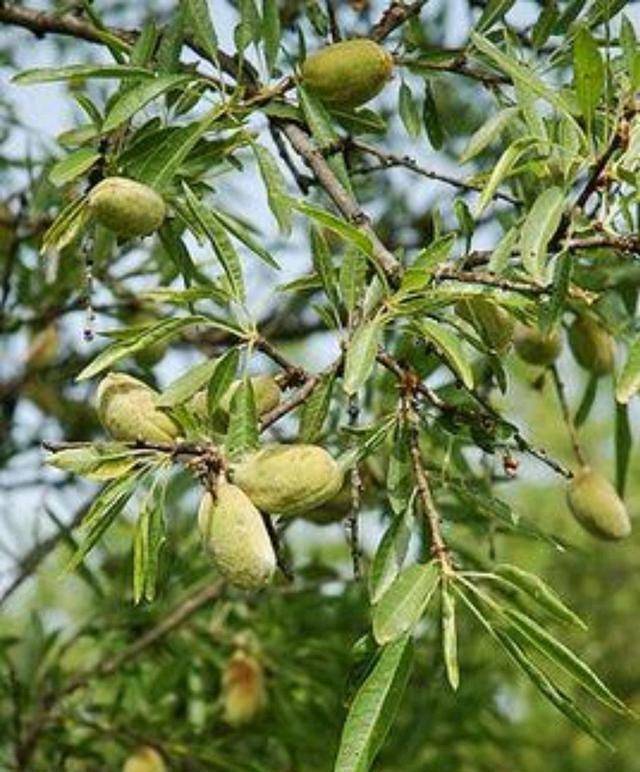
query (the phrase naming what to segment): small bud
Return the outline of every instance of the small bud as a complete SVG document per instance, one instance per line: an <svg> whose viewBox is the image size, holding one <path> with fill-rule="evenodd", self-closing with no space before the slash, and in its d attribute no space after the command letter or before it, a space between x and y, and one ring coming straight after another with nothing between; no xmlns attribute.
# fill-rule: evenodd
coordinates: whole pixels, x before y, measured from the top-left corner
<svg viewBox="0 0 640 772"><path fill-rule="evenodd" d="M119 236L126 238L132 238L148 235L160 227L166 215L166 206L161 196L148 186L130 179L119 177L108 177L93 188L88 195L88 209L99 223Z"/></svg>
<svg viewBox="0 0 640 772"><path fill-rule="evenodd" d="M276 558L272 544L260 513L241 489L224 481L220 481L217 487L215 500L209 492L205 493L201 501L198 516L198 524L201 536L219 571L231 584L246 589L257 589L271 582L276 566Z"/></svg>
<svg viewBox="0 0 640 772"><path fill-rule="evenodd" d="M233 468L233 482L244 490L258 508L264 511L284 515L299 514L323 504L337 494L343 483L343 474L335 460L322 447L311 445L286 445L272 444L248 456Z"/></svg>
<svg viewBox="0 0 640 772"><path fill-rule="evenodd" d="M123 767L123 772L166 772L166 766L161 755L153 748L149 746L143 746L127 759Z"/></svg>
<svg viewBox="0 0 640 772"><path fill-rule="evenodd" d="M229 725L236 727L249 723L266 707L267 697L263 668L260 662L255 658L241 651L236 651L226 665L222 678L224 713L224 719Z"/></svg>
<svg viewBox="0 0 640 772"><path fill-rule="evenodd" d="M512 343L515 325L513 317L505 310L491 301L479 297L460 300L455 307L456 313L475 328L484 342L492 349L498 353L504 353Z"/></svg>
<svg viewBox="0 0 640 772"><path fill-rule="evenodd" d="M631 532L631 523L625 506L614 488L604 476L589 467L583 467L574 476L567 488L567 501L570 509L578 522L591 534L605 540L617 540L629 536Z"/></svg>
<svg viewBox="0 0 640 772"><path fill-rule="evenodd" d="M353 108L366 103L380 92L391 75L393 67L393 59L387 51L370 39L354 39L332 44L309 56L304 62L301 69L303 84L329 106Z"/></svg>
<svg viewBox="0 0 640 772"><path fill-rule="evenodd" d="M178 425L164 412L156 408L157 392L136 378L120 373L110 373L101 382L97 390L96 401L99 420L114 439L133 442L138 440L150 442L169 443L173 442L180 432Z"/></svg>
<svg viewBox="0 0 640 772"><path fill-rule="evenodd" d="M545 334L536 328L518 324L515 329L514 340L516 352L523 361L533 365L546 366L552 364L561 352L562 342L560 334L556 329Z"/></svg>
<svg viewBox="0 0 640 772"><path fill-rule="evenodd" d="M613 371L615 363L615 345L612 336L591 318L583 315L577 317L569 329L568 338L571 349L576 360L580 366L599 377L609 374Z"/></svg>

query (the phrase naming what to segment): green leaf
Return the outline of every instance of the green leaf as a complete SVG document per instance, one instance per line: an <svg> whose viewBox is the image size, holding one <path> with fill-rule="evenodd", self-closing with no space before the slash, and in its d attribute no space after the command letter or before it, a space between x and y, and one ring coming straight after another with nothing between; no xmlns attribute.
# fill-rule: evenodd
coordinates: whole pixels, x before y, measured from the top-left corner
<svg viewBox="0 0 640 772"><path fill-rule="evenodd" d="M366 322L356 329L348 345L345 362L343 388L348 395L356 394L368 379L374 367L382 328L382 323L380 319L376 319Z"/></svg>
<svg viewBox="0 0 640 772"><path fill-rule="evenodd" d="M184 161L202 137L228 108L223 104L215 107L200 120L167 135L163 141L157 143L152 152L147 155L143 164L136 169L136 178L161 192L170 184Z"/></svg>
<svg viewBox="0 0 640 772"><path fill-rule="evenodd" d="M596 108L604 91L605 81L605 74L604 65L596 42L588 28L582 24L578 29L574 39L573 53L574 57L574 82L577 100L583 115L588 125L592 123Z"/></svg>
<svg viewBox="0 0 640 772"><path fill-rule="evenodd" d="M439 118L439 114L435 97L430 81L425 79L424 84L424 98L422 116L429 140L434 150L438 150L442 147L445 137L443 128Z"/></svg>
<svg viewBox="0 0 640 772"><path fill-rule="evenodd" d="M427 564L414 564L401 571L373 608L373 631L376 641L380 644L385 644L412 630L422 616L440 581L437 565L433 561Z"/></svg>
<svg viewBox="0 0 640 772"><path fill-rule="evenodd" d="M135 66L116 64L108 64L106 65L75 65L53 68L38 68L21 72L13 78L13 82L22 85L27 85L60 81L72 79L103 78L153 78L155 73L151 70Z"/></svg>
<svg viewBox="0 0 640 772"><path fill-rule="evenodd" d="M551 587L538 576L511 564L499 564L494 570L495 574L511 583L533 600L542 608L560 620L577 626L586 629L584 622L568 607Z"/></svg>
<svg viewBox="0 0 640 772"><path fill-rule="evenodd" d="M502 613L525 640L567 673L572 678L597 699L612 709L625 714L627 709L623 702L616 697L587 664L534 620L516 609L508 608L502 608Z"/></svg>
<svg viewBox="0 0 640 772"><path fill-rule="evenodd" d="M452 689L456 691L459 685L459 670L457 650L457 638L455 608L455 596L453 596L449 587L449 580L444 579L441 583L441 618L442 634L443 656L448 680Z"/></svg>
<svg viewBox="0 0 640 772"><path fill-rule="evenodd" d="M552 187L540 192L527 216L521 230L520 249L522 262L527 271L536 279L542 279L544 270L548 244L556 232L561 220L564 204L564 193L559 187Z"/></svg>
<svg viewBox="0 0 640 772"><path fill-rule="evenodd" d="M220 222L233 236L267 264L272 267L277 269L281 268L278 263L264 247L252 236L247 227L236 218L220 210L210 209L209 210L211 216Z"/></svg>
<svg viewBox="0 0 640 772"><path fill-rule="evenodd" d="M189 81L193 80L192 76L181 74L159 75L152 80L146 80L121 94L109 108L102 127L103 132L112 131L131 118L137 112L158 97L174 89L185 86Z"/></svg>
<svg viewBox="0 0 640 772"><path fill-rule="evenodd" d="M113 343L105 349L88 365L81 371L75 380L80 381L88 379L100 373L121 359L145 348L170 339L188 327L200 324L208 325L211 321L205 316L187 316L178 318L164 320L146 327L143 331L135 330L126 338Z"/></svg>
<svg viewBox="0 0 640 772"><path fill-rule="evenodd" d="M396 714L410 675L413 659L413 645L409 636L405 636L385 647L375 665L353 699L343 730L338 753L333 772L368 772L387 735Z"/></svg>
<svg viewBox="0 0 640 772"><path fill-rule="evenodd" d="M75 179L87 171L101 158L101 154L90 148L80 148L56 162L51 168L49 172L49 179L53 185L59 187Z"/></svg>
<svg viewBox="0 0 640 772"><path fill-rule="evenodd" d="M59 252L72 243L78 236L89 219L89 214L86 197L73 200L63 208L43 236L40 253L45 253L50 250Z"/></svg>
<svg viewBox="0 0 640 772"><path fill-rule="evenodd" d="M398 422L394 430L393 444L390 453L386 479L386 490L388 500L394 513L398 514L404 511L411 500L414 486L409 441L409 430L404 422Z"/></svg>
<svg viewBox="0 0 640 772"><path fill-rule="evenodd" d="M512 142L505 150L498 161L494 166L488 181L482 191L476 206L474 213L475 218L479 218L493 198L500 184L508 177L516 163L521 157L525 153L532 148L536 140L532 137L520 137Z"/></svg>
<svg viewBox="0 0 640 772"><path fill-rule="evenodd" d="M452 369L468 389L472 389L474 384L473 373L470 360L463 347L459 336L447 329L442 325L430 319L423 319L416 324L420 333L428 340L435 345L439 352L447 361Z"/></svg>
<svg viewBox="0 0 640 772"><path fill-rule="evenodd" d="M187 22L196 41L206 54L211 61L216 62L218 55L218 41L213 21L209 12L207 0L182 0Z"/></svg>
<svg viewBox="0 0 640 772"><path fill-rule="evenodd" d="M488 265L489 272L500 274L507 269L510 258L519 235L518 229L514 227L505 232L491 254Z"/></svg>
<svg viewBox="0 0 640 772"><path fill-rule="evenodd" d="M497 67L511 78L515 85L522 85L553 106L570 121L577 131L580 137L584 140L584 134L574 119L571 107L558 90L546 84L529 68L521 64L511 57L505 54L487 39L475 32L471 32L471 39L475 47L482 53L494 62Z"/></svg>
<svg viewBox="0 0 640 772"><path fill-rule="evenodd" d="M314 443L322 434L324 424L329 411L336 375L333 369L330 373L323 375L310 396L303 404L300 414L298 433L299 441L305 443Z"/></svg>
<svg viewBox="0 0 640 772"><path fill-rule="evenodd" d="M576 428L580 428L588 418L595 401L597 395L599 380L598 376L594 375L589 378L584 393L574 418L574 423Z"/></svg>
<svg viewBox="0 0 640 772"><path fill-rule="evenodd" d="M82 523L81 528L84 534L81 544L68 563L67 570L73 570L80 564L117 517L129 500L133 493L140 477L146 470L117 479L108 484L97 496Z"/></svg>
<svg viewBox="0 0 640 772"><path fill-rule="evenodd" d="M155 59L157 67L160 72L170 73L175 72L180 68L180 55L184 44L185 30L185 11L184 6L178 6L172 13L168 24L163 28L159 44L157 48Z"/></svg>
<svg viewBox="0 0 640 772"><path fill-rule="evenodd" d="M117 443L107 443L103 444L85 445L58 451L49 455L46 460L48 464L62 470L72 472L96 481L115 479L127 474L142 459L146 460L154 454L149 451L140 451L132 450Z"/></svg>
<svg viewBox="0 0 640 772"><path fill-rule="evenodd" d="M640 84L640 54L635 33L633 26L625 14L621 19L620 38L620 43L623 51L627 72L629 76L632 91L637 89Z"/></svg>
<svg viewBox="0 0 640 772"><path fill-rule="evenodd" d="M488 0L476 25L477 31L486 31L498 21L504 18L505 14L515 5L515 0Z"/></svg>
<svg viewBox="0 0 640 772"><path fill-rule="evenodd" d="M217 361L215 369L211 377L207 390L207 409L210 416L214 415L222 399L227 393L232 384L238 368L240 357L240 353L237 348L233 348L226 351Z"/></svg>
<svg viewBox="0 0 640 772"><path fill-rule="evenodd" d="M214 359L210 359L199 363L189 369L175 380L171 382L167 388L162 392L156 403L158 407L162 407L171 408L185 403L211 379L212 375L218 364L218 360Z"/></svg>
<svg viewBox="0 0 640 772"><path fill-rule="evenodd" d="M259 432L258 419L253 388L250 378L246 376L234 392L230 405L229 424L225 446L229 455L233 459L240 457L245 453L258 447L259 441Z"/></svg>
<svg viewBox="0 0 640 772"><path fill-rule="evenodd" d="M553 329L559 321L563 311L569 288L573 269L574 262L571 255L564 250L556 259L552 284L552 292L548 301L541 306L540 311L540 327L542 332L546 333Z"/></svg>
<svg viewBox="0 0 640 772"><path fill-rule="evenodd" d="M399 96L398 107L400 116L407 132L409 136L415 138L419 136L422 129L422 125L419 108L415 101L410 88L404 80L402 80L399 91Z"/></svg>
<svg viewBox="0 0 640 772"><path fill-rule="evenodd" d="M349 246L344 255L340 267L339 281L340 289L340 293L345 306L348 311L353 311L361 300L365 290L367 267L367 263L366 259L358 249Z"/></svg>
<svg viewBox="0 0 640 772"><path fill-rule="evenodd" d="M334 232L342 238L348 243L352 244L369 257L372 257L373 253L372 243L366 234L361 231L355 226L343 220L329 212L319 207L300 201L293 201L292 206L298 211L320 225L325 227Z"/></svg>
<svg viewBox="0 0 640 772"><path fill-rule="evenodd" d="M262 0L262 30L264 42L264 51L267 70L270 75L272 74L277 58L279 50L281 31L279 11L277 0Z"/></svg>
<svg viewBox="0 0 640 772"><path fill-rule="evenodd" d="M206 206L195 195L187 183L183 183L183 189L188 207L197 224L205 233L225 273L231 293L236 299L241 301L245 299L245 290L241 263L238 255L225 229Z"/></svg>
<svg viewBox="0 0 640 772"><path fill-rule="evenodd" d="M448 259L456 239L456 235L451 233L434 240L431 244L420 251L413 262L404 272L398 294L401 295L422 290L428 285L436 268L443 262Z"/></svg>
<svg viewBox="0 0 640 772"><path fill-rule="evenodd" d="M472 136L469 141L459 160L461 164L466 163L480 153L494 141L498 137L511 121L515 119L518 114L518 108L513 107L503 109L494 115L485 123L480 126Z"/></svg>
<svg viewBox="0 0 640 772"><path fill-rule="evenodd" d="M624 496L632 449L633 441L627 405L618 403L615 407L615 440L616 462L616 488L620 496Z"/></svg>
<svg viewBox="0 0 640 772"><path fill-rule="evenodd" d="M242 54L250 43L259 40L260 34L260 18L254 0L239 0L238 5L240 20L234 31L234 39L239 53Z"/></svg>
<svg viewBox="0 0 640 772"><path fill-rule="evenodd" d="M396 578L407 555L411 534L411 528L414 517L414 504L415 494L411 494L404 511L394 517L384 534L375 553L369 572L369 593L371 604L375 606Z"/></svg>
<svg viewBox="0 0 640 772"><path fill-rule="evenodd" d="M160 550L166 541L163 508L160 502L155 500L143 507L138 517L134 539L134 555L133 588L134 603L137 604L144 598L151 603L155 597Z"/></svg>
<svg viewBox="0 0 640 772"><path fill-rule="evenodd" d="M625 364L618 378L616 388L616 400L620 403L627 404L632 396L636 394L640 389L640 336L639 336L630 344Z"/></svg>
<svg viewBox="0 0 640 772"><path fill-rule="evenodd" d="M286 234L291 233L291 205L286 186L286 182L277 163L269 151L259 143L252 143L252 148L257 159L259 168L267 193L269 206L277 221L281 231Z"/></svg>
<svg viewBox="0 0 640 772"><path fill-rule="evenodd" d="M311 245L313 265L322 283L323 288L327 297L334 307L338 307L339 303L337 275L332 262L331 257L327 243L321 231L317 227L311 226Z"/></svg>

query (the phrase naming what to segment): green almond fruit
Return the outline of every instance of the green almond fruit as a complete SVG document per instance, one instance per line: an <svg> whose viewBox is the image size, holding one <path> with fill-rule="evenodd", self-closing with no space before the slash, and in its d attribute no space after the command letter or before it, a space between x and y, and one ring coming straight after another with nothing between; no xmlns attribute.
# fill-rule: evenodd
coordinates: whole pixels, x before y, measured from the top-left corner
<svg viewBox="0 0 640 772"><path fill-rule="evenodd" d="M575 358L579 365L596 376L600 377L612 373L615 365L615 344L611 335L591 318L587 316L581 315L576 318L569 329L568 334L569 345Z"/></svg>
<svg viewBox="0 0 640 772"><path fill-rule="evenodd" d="M562 339L558 330L553 330L547 333L543 333L539 329L519 324L515 328L514 339L515 349L520 358L527 363L540 366L548 366L556 360L562 350Z"/></svg>
<svg viewBox="0 0 640 772"><path fill-rule="evenodd" d="M273 376L264 374L250 377L256 406L257 415L261 416L269 412L279 405L282 393L278 384ZM241 380L234 380L221 399L218 405L218 414L215 423L221 431L225 430L233 395L242 382ZM189 406L200 420L204 422L208 420L207 392L203 390L196 393L189 402Z"/></svg>
<svg viewBox="0 0 640 772"><path fill-rule="evenodd" d="M132 238L148 235L158 229L162 224L166 215L166 206L162 197L150 187L133 180L120 177L108 177L95 186L88 195L88 209L99 223L122 238Z"/></svg>
<svg viewBox="0 0 640 772"><path fill-rule="evenodd" d="M225 722L231 726L236 727L248 724L263 710L267 702L264 672L262 665L256 658L242 651L236 651L229 660L222 674L223 698L223 713Z"/></svg>
<svg viewBox="0 0 640 772"><path fill-rule="evenodd" d="M153 748L149 746L144 746L139 749L127 759L123 767L123 772L166 772L166 766L161 755Z"/></svg>
<svg viewBox="0 0 640 772"><path fill-rule="evenodd" d="M258 508L267 512L283 515L301 514L325 503L338 493L343 483L343 474L338 464L326 450L316 445L286 445L274 444L267 446L245 458L232 469L233 480L251 499Z"/></svg>
<svg viewBox="0 0 640 772"><path fill-rule="evenodd" d="M215 499L209 492L205 493L201 501L198 516L198 525L203 542L221 574L230 584L245 589L259 589L270 582L276 569L276 556L268 533L261 515L252 502L240 488L222 480L217 487Z"/></svg>
<svg viewBox="0 0 640 772"><path fill-rule="evenodd" d="M498 353L504 353L512 343L515 329L515 321L509 313L495 303L483 298L470 298L459 301L455 307L456 313L475 328L484 342L492 349Z"/></svg>
<svg viewBox="0 0 640 772"><path fill-rule="evenodd" d="M567 488L567 498L568 506L578 522L591 534L604 540L618 540L629 536L631 532L631 523L625 505L610 482L602 475L589 467L583 467L574 476Z"/></svg>
<svg viewBox="0 0 640 772"><path fill-rule="evenodd" d="M129 375L118 373L110 373L101 382L96 393L96 403L99 421L114 439L131 442L140 441L167 443L173 442L180 433L180 428L167 414L156 407L158 393L141 381Z"/></svg>
<svg viewBox="0 0 640 772"><path fill-rule="evenodd" d="M372 99L381 91L391 75L393 67L393 58L388 52L374 41L367 39L353 39L332 44L310 55L304 62L301 69L303 85L329 106L352 108L362 105Z"/></svg>

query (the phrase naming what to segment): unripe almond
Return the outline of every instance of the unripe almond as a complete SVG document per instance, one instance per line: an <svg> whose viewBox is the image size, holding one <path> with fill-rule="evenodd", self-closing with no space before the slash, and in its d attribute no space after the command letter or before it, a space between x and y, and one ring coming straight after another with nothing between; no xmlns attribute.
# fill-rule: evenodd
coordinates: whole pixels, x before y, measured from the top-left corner
<svg viewBox="0 0 640 772"><path fill-rule="evenodd" d="M559 332L555 329L545 334L536 328L518 324L515 329L514 340L515 349L520 358L530 364L544 366L552 364L559 355L562 347L562 340Z"/></svg>
<svg viewBox="0 0 640 772"><path fill-rule="evenodd" d="M270 375L258 375L250 378L255 400L257 414L261 416L271 411L280 403L281 391L275 379ZM235 392L242 382L241 380L234 380L218 404L219 415L215 416L215 424L221 431L225 429L232 398ZM206 421L208 416L207 399L207 392L203 390L195 394L189 404L191 408L202 421Z"/></svg>
<svg viewBox="0 0 640 772"><path fill-rule="evenodd" d="M574 356L579 365L598 377L609 374L613 371L615 363L615 345L612 336L591 318L581 315L576 318L569 329L568 336L569 343Z"/></svg>
<svg viewBox="0 0 640 772"><path fill-rule="evenodd" d="M301 71L304 85L328 105L339 107L356 107L365 103L374 97L381 91L391 74L393 67L393 60L390 54L374 41L367 39L353 39L332 44L309 56L302 65Z"/></svg>
<svg viewBox="0 0 640 772"><path fill-rule="evenodd" d="M226 666L222 677L224 712L224 719L230 725L235 727L250 723L256 716L266 706L267 698L263 668L260 662L255 658L241 651L236 651L232 656Z"/></svg>
<svg viewBox="0 0 640 772"><path fill-rule="evenodd" d="M52 323L33 335L26 357L26 364L29 369L42 369L52 364L55 360L57 356L59 348L59 336L57 326Z"/></svg>
<svg viewBox="0 0 640 772"><path fill-rule="evenodd" d="M151 442L170 443L180 434L180 428L168 415L156 407L158 393L141 381L129 375L118 373L110 373L101 382L96 393L96 402L99 420L114 439L133 442L139 440Z"/></svg>
<svg viewBox="0 0 640 772"><path fill-rule="evenodd" d="M123 772L166 772L166 766L161 755L153 748L149 746L144 746L139 749L127 759L123 767Z"/></svg>
<svg viewBox="0 0 640 772"><path fill-rule="evenodd" d="M272 544L260 513L248 497L240 488L225 481L220 481L217 487L215 499L209 492L205 493L201 501L198 516L198 525L204 543L220 572L231 584L246 589L257 589L271 582L276 566L276 559Z"/></svg>
<svg viewBox="0 0 640 772"><path fill-rule="evenodd" d="M166 215L166 206L161 196L149 186L130 179L119 177L107 177L91 190L88 197L88 208L96 220L105 227L123 238L132 238L148 235L160 227Z"/></svg>
<svg viewBox="0 0 640 772"><path fill-rule="evenodd" d="M505 310L493 302L483 298L470 298L459 301L455 307L456 313L475 328L484 342L492 349L499 353L505 352L512 343L515 326L515 322L512 316Z"/></svg>
<svg viewBox="0 0 640 772"><path fill-rule="evenodd" d="M629 536L631 532L631 523L625 506L612 485L604 476L589 467L583 467L574 476L567 488L567 501L570 509L578 522L591 534L605 540L617 540Z"/></svg>
<svg viewBox="0 0 640 772"><path fill-rule="evenodd" d="M251 499L258 508L264 511L284 515L299 514L317 507L335 496L342 486L343 475L339 466L329 453L321 447L313 445L287 445L271 444L245 458L233 468L233 480Z"/></svg>

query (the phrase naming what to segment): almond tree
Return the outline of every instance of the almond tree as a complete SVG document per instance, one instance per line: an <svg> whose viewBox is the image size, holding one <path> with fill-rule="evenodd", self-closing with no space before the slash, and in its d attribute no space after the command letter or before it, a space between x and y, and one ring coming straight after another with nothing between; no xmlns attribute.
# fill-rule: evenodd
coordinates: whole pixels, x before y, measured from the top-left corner
<svg viewBox="0 0 640 772"><path fill-rule="evenodd" d="M632 456L631 405L640 385L637 261L640 55L626 2L465 3L284 2L184 0L167 4L73 3L49 9L0 2L0 23L15 90L50 83L75 121L51 144L16 155L11 140L36 130L3 101L5 191L0 211L1 322L9 357L1 372L3 460L8 489L47 493L37 518L56 527L21 556L2 589L9 610L36 574L36 608L28 624L7 610L8 635L2 638L1 760L7 769L112 769L328 770L527 769L527 745L505 721L504 700L517 671L572 724L606 748L611 741L583 704L585 693L629 723L629 707L588 664L586 623L532 567L528 556L541 543L559 565L580 539L600 539L603 553L632 532L624 493ZM561 490L568 504L550 528L520 512L523 485L544 475L538 497ZM603 404L615 446L615 472L600 467L594 425ZM34 49L55 42L60 62L24 68L32 52L16 46L14 35ZM347 550L331 551L324 526L342 522ZM25 431L20 411L37 408L37 429ZM539 426L527 420L522 393L537 404ZM64 612L63 623L45 618L48 604ZM258 214L268 205L274 226Z"/></svg>

